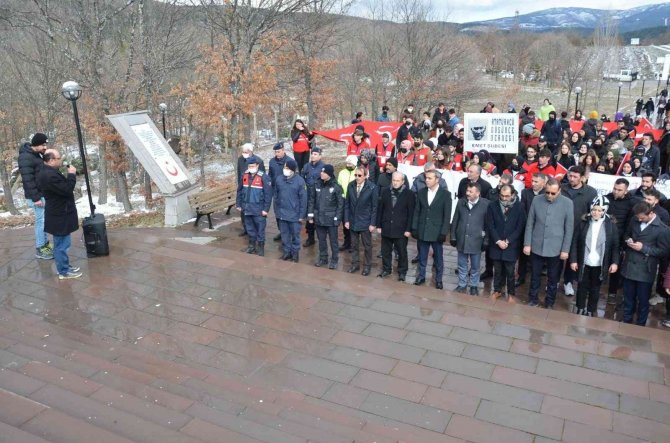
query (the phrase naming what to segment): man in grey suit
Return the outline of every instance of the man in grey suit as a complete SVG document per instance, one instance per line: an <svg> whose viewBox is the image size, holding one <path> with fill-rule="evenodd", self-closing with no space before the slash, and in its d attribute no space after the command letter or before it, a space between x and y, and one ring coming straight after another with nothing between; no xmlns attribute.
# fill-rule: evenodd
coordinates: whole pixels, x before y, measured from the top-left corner
<svg viewBox="0 0 670 443"><path fill-rule="evenodd" d="M542 267L546 262L547 270L547 291L544 304L546 309L552 309L555 301L556 293L561 270L561 260L566 260L569 254L573 233L574 225L573 204L571 200L561 195L559 183L551 176L547 181L544 198L538 197L533 199L528 216L525 233L523 253L531 258L531 280L528 306L537 306Z"/></svg>
<svg viewBox="0 0 670 443"><path fill-rule="evenodd" d="M632 324L634 315L637 313L636 325L645 326L649 311L649 299L652 287L655 280L659 259L667 254L670 246L668 227L661 222L659 217L653 212L653 208L646 202L639 202L633 209L633 216L624 239L626 244L621 273L623 277L624 309L623 322Z"/></svg>

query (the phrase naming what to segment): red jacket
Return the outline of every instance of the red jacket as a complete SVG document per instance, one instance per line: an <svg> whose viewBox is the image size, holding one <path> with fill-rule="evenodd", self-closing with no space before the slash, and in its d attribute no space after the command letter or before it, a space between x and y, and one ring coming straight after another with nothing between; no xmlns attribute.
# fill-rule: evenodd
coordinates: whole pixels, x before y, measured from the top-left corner
<svg viewBox="0 0 670 443"><path fill-rule="evenodd" d="M445 169L449 170L462 172L463 170L463 155L461 154L456 153L454 156L454 160L453 161L448 163Z"/></svg>
<svg viewBox="0 0 670 443"><path fill-rule="evenodd" d="M395 148L395 144L393 142L389 142L385 147L383 144L378 144L376 148L377 163L380 168L384 168L387 159L392 157Z"/></svg>
<svg viewBox="0 0 670 443"><path fill-rule="evenodd" d="M347 156L352 155L359 156L362 150L365 149L369 149L370 147L369 138L368 140L367 138L362 140L361 144L356 144L353 140L353 139L348 143L347 148Z"/></svg>
<svg viewBox="0 0 670 443"><path fill-rule="evenodd" d="M309 138L303 133L300 133L297 140L293 142L293 152L296 153L300 153L309 152L310 150Z"/></svg>

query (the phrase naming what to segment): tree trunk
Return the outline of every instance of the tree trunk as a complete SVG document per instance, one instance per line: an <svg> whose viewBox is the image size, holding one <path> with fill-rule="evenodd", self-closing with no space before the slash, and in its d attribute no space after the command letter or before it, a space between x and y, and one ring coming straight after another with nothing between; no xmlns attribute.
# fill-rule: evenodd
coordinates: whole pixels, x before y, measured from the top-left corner
<svg viewBox="0 0 670 443"><path fill-rule="evenodd" d="M205 129L201 143L200 162L200 172L202 185L204 186L206 185L205 168L205 158L207 146L206 142L208 134L208 129Z"/></svg>
<svg viewBox="0 0 670 443"><path fill-rule="evenodd" d="M153 205L152 188L152 184L151 179L148 173L145 170L143 176L144 180L145 203L145 204L147 208L152 207Z"/></svg>
<svg viewBox="0 0 670 443"><path fill-rule="evenodd" d="M105 141L99 145L98 182L98 186L99 193L98 198L98 204L102 205L107 203L108 185L108 174L106 154L107 147Z"/></svg>
<svg viewBox="0 0 670 443"><path fill-rule="evenodd" d="M116 172L117 189L117 195L119 199L123 204L125 212L129 212L133 209L129 199L129 197L125 172L121 171Z"/></svg>
<svg viewBox="0 0 670 443"><path fill-rule="evenodd" d="M9 212L13 215L19 215L20 213L17 209L14 203L12 189L9 180L9 175L7 172L6 165L4 159L0 163L0 179L2 182L2 186L4 194L5 205ZM0 155L5 153L0 151Z"/></svg>
<svg viewBox="0 0 670 443"><path fill-rule="evenodd" d="M304 79L306 102L308 110L309 127L316 128L318 124L316 115L314 107L314 102L312 82L312 73L311 66L307 66L305 69L305 75Z"/></svg>

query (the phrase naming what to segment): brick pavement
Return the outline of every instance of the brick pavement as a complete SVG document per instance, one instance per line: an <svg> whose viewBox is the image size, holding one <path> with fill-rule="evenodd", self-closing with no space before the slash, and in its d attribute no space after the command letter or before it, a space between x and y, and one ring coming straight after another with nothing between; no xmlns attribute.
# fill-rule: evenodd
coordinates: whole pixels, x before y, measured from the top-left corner
<svg viewBox="0 0 670 443"><path fill-rule="evenodd" d="M53 263L32 259L32 229L0 231L0 441L5 442L371 442L611 442L670 441L670 332L534 308L386 280L313 268L308 251L300 264L278 261L276 248L269 243L265 259L238 252L244 242L231 225L210 233L188 227L177 229L129 229L109 231L112 256L87 260L76 234L72 254L85 273L83 279L60 282L54 277ZM189 242L192 236L216 236L215 240L202 246Z"/></svg>

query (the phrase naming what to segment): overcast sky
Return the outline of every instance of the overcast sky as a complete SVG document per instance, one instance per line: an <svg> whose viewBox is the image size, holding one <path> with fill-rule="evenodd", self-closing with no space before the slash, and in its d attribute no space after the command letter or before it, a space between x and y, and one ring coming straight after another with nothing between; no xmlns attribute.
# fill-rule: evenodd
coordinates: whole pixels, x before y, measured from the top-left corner
<svg viewBox="0 0 670 443"><path fill-rule="evenodd" d="M460 23L493 19L514 16L516 9L521 15L555 7L583 7L597 9L628 9L644 5L665 3L663 1L655 0L564 0L558 2L546 2L534 0L431 0L437 16L434 19ZM352 11L354 15L358 15L356 9L362 7L366 0L359 0Z"/></svg>

